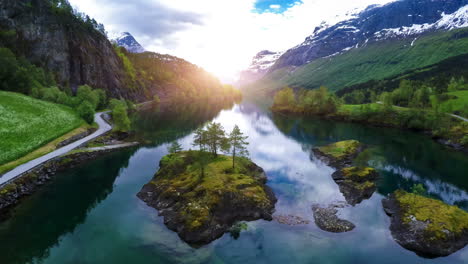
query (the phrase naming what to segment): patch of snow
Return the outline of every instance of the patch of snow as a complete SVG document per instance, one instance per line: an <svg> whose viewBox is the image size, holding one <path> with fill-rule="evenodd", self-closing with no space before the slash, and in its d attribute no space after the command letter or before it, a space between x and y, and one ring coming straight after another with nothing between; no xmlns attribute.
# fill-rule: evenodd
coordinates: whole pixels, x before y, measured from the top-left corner
<svg viewBox="0 0 468 264"><path fill-rule="evenodd" d="M461 8L455 12L451 14L448 14L442 13L442 18L438 21L434 25L436 29L446 29L450 30L458 28L468 27L468 5L465 5L465 6Z"/></svg>
<svg viewBox="0 0 468 264"><path fill-rule="evenodd" d="M417 39L416 37L411 43L411 46L414 46L414 44Z"/></svg>

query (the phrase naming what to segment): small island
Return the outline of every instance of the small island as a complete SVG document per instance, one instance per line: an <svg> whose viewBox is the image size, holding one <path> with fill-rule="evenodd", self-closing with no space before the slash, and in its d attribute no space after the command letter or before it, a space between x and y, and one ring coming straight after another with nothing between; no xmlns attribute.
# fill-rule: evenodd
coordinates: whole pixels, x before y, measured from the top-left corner
<svg viewBox="0 0 468 264"><path fill-rule="evenodd" d="M406 192L402 190L398 190L382 201L385 211L391 218L391 222L390 229L393 237L401 246L416 253L421 256L432 258L436 257L447 256L465 247L468 243L468 213L456 206L451 206L446 204L441 201L429 198L416 194Z"/></svg>
<svg viewBox="0 0 468 264"><path fill-rule="evenodd" d="M365 148L363 144L356 140L347 140L334 143L324 146L316 148L312 150L317 157L328 165L338 169L351 165L353 161Z"/></svg>
<svg viewBox="0 0 468 264"><path fill-rule="evenodd" d="M353 206L371 197L377 188L375 181L378 177L378 173L375 169L368 167L347 167L339 170L332 174L332 177L338 185L341 193L342 193L348 203Z"/></svg>
<svg viewBox="0 0 468 264"><path fill-rule="evenodd" d="M250 221L262 219L271 221L276 201L273 191L265 184L267 180L264 170L245 157L245 149L242 143L246 143L237 126L229 136L225 137L219 124L209 124L207 131L197 130L194 145L200 146L200 150L182 151L180 145L174 143L170 148L171 153L161 159L159 170L151 181L143 187L137 196L150 206L156 208L164 218L164 222L168 228L176 232L185 241L190 244L199 245L208 243L220 237L229 230L236 223L242 221ZM211 138L219 138L209 136L210 130L213 135L216 130L222 140L217 142L206 142ZM231 156L217 154L218 147L230 150Z"/></svg>

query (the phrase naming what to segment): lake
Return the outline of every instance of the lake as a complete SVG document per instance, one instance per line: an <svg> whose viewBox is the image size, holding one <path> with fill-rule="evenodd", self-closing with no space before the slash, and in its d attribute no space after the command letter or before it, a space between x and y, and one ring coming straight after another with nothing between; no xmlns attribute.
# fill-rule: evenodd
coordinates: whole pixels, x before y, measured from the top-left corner
<svg viewBox="0 0 468 264"><path fill-rule="evenodd" d="M11 219L0 224L0 264L19 263L80 263L84 264L119 263L336 263L468 263L468 247L444 258L424 259L398 245L389 232L390 219L383 211L381 201L383 197L399 188L408 190L416 183L422 183L430 195L468 211L468 156L448 149L421 134L393 129L367 127L362 125L276 115L262 109L253 104L244 103L227 110L218 111L187 107L161 114L154 109L149 109L134 116L134 122L137 133L146 143L142 146L107 155L73 170L63 172L16 208ZM235 240L229 233L204 247L194 248L181 241L176 233L167 229L157 211L138 199L136 195L158 170L159 159L167 153L167 147L171 141L178 140L185 149L192 148L193 130L210 120L219 121L228 132L237 124L248 137L250 158L266 170L268 183L278 198L275 215L296 215L311 221L309 225L291 226L261 220L248 223L248 228ZM370 151L360 162L369 164L377 169L380 175L377 192L370 198L353 207L346 207L340 211L340 216L354 223L356 227L352 232L337 234L322 231L314 224L311 204L318 203L325 205L345 200L331 176L334 170L315 158L311 151L312 147L354 138L370 146Z"/></svg>

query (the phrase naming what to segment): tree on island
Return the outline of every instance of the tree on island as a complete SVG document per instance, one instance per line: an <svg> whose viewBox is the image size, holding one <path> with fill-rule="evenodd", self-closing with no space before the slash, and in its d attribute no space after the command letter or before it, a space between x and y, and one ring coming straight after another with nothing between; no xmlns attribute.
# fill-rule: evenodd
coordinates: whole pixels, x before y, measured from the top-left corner
<svg viewBox="0 0 468 264"><path fill-rule="evenodd" d="M222 150L227 148L226 143L227 145L227 140L224 129L223 128L220 123L213 122L215 123L211 123L207 126L206 135L206 142L211 153L216 157L217 157L219 149L220 150Z"/></svg>
<svg viewBox="0 0 468 264"><path fill-rule="evenodd" d="M174 141L168 148L169 153L174 154L172 153L176 153L182 151L182 146L176 141Z"/></svg>
<svg viewBox="0 0 468 264"><path fill-rule="evenodd" d="M228 138L229 151L232 155L233 165L233 169L235 169L235 161L236 155L239 156L247 156L248 152L246 147L249 143L245 140L249 137L243 135L243 133L242 133L237 125L235 125L235 126L230 134Z"/></svg>

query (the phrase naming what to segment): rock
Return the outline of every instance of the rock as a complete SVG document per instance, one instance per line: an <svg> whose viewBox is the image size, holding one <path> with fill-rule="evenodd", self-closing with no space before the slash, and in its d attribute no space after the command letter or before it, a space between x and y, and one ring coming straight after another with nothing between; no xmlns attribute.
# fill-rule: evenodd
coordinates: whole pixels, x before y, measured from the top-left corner
<svg viewBox="0 0 468 264"><path fill-rule="evenodd" d="M341 192L345 198L348 203L353 206L360 203L365 199L369 199L376 190L377 188L375 182L376 178L377 180L378 174L375 169L367 167L348 167L339 170L332 174L332 177L339 186Z"/></svg>
<svg viewBox="0 0 468 264"><path fill-rule="evenodd" d="M461 209L455 206L451 206L437 200L398 190L387 198L382 200L382 204L386 213L391 217L391 222L390 229L393 237L398 244L407 249L413 251L417 254L424 257L431 258L447 256L465 247L468 243L468 213Z"/></svg>
<svg viewBox="0 0 468 264"><path fill-rule="evenodd" d="M293 226L298 225L306 225L310 223L310 221L299 216L291 215L278 215L273 217L273 219L279 223L282 224Z"/></svg>
<svg viewBox="0 0 468 264"><path fill-rule="evenodd" d="M357 140L348 140L334 143L329 145L316 148L313 148L313 153L321 160L330 166L337 168L342 168L351 165L354 158L356 158L358 154L364 150L365 146Z"/></svg>
<svg viewBox="0 0 468 264"><path fill-rule="evenodd" d="M237 159L237 173L232 173L232 158L225 156L219 156L209 162L205 169L205 175L202 176L199 169L194 169L194 165L199 153L198 151L188 151L168 155L162 158L159 169L152 181L144 186L137 196L150 206L156 208L164 218L164 222L168 228L178 233L179 237L188 243L198 245L208 243L220 237L229 230L234 223L241 221L251 221L260 219L271 220L276 199L271 189L265 185L266 179L264 171L248 159L242 158Z"/></svg>
<svg viewBox="0 0 468 264"><path fill-rule="evenodd" d="M339 218L336 214L338 213L337 206L331 205L326 208L321 207L318 205L313 205L312 208L316 225L321 229L325 231L336 233L348 232L354 229L355 225L349 221Z"/></svg>

